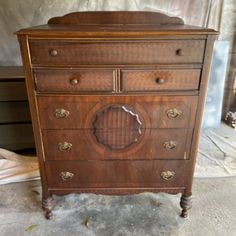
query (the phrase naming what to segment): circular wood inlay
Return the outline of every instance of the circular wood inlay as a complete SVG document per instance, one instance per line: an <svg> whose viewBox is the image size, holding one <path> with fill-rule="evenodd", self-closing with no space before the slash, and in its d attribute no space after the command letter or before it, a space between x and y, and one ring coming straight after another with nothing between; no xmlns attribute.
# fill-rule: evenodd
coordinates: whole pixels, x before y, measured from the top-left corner
<svg viewBox="0 0 236 236"><path fill-rule="evenodd" d="M111 105L101 110L96 113L94 121L92 123L93 133L96 138L97 142L113 150L121 150L127 148L133 144L138 142L142 135L142 123L138 114L131 108L124 105L120 105L114 104L116 105Z"/></svg>

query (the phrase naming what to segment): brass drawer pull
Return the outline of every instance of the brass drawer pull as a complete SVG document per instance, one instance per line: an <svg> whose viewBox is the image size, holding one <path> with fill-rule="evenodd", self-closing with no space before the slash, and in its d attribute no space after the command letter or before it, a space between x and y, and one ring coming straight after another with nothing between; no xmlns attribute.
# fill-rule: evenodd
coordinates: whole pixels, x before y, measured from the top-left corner
<svg viewBox="0 0 236 236"><path fill-rule="evenodd" d="M176 148L178 143L175 141L169 140L171 141L164 142L163 144L164 148L168 151L172 150Z"/></svg>
<svg viewBox="0 0 236 236"><path fill-rule="evenodd" d="M169 170L161 172L161 175L162 179L167 180L167 181L173 179L175 175L175 172L174 171L170 171Z"/></svg>
<svg viewBox="0 0 236 236"><path fill-rule="evenodd" d="M182 111L175 108L167 110L166 115L167 113L168 118L176 118L182 115Z"/></svg>
<svg viewBox="0 0 236 236"><path fill-rule="evenodd" d="M76 78L72 78L70 81L70 84L73 85L77 85L79 82L80 81Z"/></svg>
<svg viewBox="0 0 236 236"><path fill-rule="evenodd" d="M66 171L62 171L60 174L61 179L64 181L66 181L72 179L74 175L73 173Z"/></svg>
<svg viewBox="0 0 236 236"><path fill-rule="evenodd" d="M64 152L65 151L69 151L71 149L72 145L72 144L68 142L66 142L60 143L62 142L58 143L58 148L59 150Z"/></svg>
<svg viewBox="0 0 236 236"><path fill-rule="evenodd" d="M56 109L54 112L54 116L57 118L65 118L69 116L70 112L64 109Z"/></svg>
<svg viewBox="0 0 236 236"><path fill-rule="evenodd" d="M155 82L160 85L165 83L165 80L162 78L156 78Z"/></svg>
<svg viewBox="0 0 236 236"><path fill-rule="evenodd" d="M51 49L49 52L50 55L55 57L56 56L58 55L58 51L55 49Z"/></svg>
<svg viewBox="0 0 236 236"><path fill-rule="evenodd" d="M183 50L181 49L177 49L176 51L176 55L181 56L183 56Z"/></svg>

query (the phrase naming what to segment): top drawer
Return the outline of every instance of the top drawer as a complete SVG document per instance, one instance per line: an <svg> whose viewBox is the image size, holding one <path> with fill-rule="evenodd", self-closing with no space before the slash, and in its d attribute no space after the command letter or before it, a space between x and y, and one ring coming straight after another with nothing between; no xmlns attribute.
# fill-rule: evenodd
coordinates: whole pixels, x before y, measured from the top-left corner
<svg viewBox="0 0 236 236"><path fill-rule="evenodd" d="M92 65L119 65L132 64L136 65L157 64L171 64L182 63L186 64L195 63L202 63L204 51L205 41L203 40L175 40L145 41L126 41L120 42L108 41L104 42L100 41L86 42L82 42L74 40L47 40L31 40L29 41L32 64L35 65Z"/></svg>

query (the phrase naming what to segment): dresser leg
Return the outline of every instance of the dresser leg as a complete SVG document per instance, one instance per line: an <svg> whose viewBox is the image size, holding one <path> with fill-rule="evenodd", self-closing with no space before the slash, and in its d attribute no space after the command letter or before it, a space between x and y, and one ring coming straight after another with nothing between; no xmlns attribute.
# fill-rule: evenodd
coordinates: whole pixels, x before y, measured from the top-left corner
<svg viewBox="0 0 236 236"><path fill-rule="evenodd" d="M42 201L42 207L45 212L45 216L47 219L51 219L53 215L52 212L53 207L54 209L55 203L55 202L53 198L51 197L47 197L49 198L43 198Z"/></svg>
<svg viewBox="0 0 236 236"><path fill-rule="evenodd" d="M182 211L180 216L184 218L186 218L188 215L188 210L191 209L192 205L191 196L192 195L188 196L183 195L181 196L180 205L182 209Z"/></svg>

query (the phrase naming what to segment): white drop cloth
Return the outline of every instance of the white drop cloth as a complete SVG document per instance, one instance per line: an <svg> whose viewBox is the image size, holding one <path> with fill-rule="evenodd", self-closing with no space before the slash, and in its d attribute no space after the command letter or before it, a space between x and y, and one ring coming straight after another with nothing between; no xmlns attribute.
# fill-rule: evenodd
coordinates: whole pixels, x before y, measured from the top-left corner
<svg viewBox="0 0 236 236"><path fill-rule="evenodd" d="M39 170L38 165L37 158L32 156L26 156L20 155L10 151L3 149L0 148L0 184L5 184L15 182L19 182L33 180L39 179Z"/></svg>

